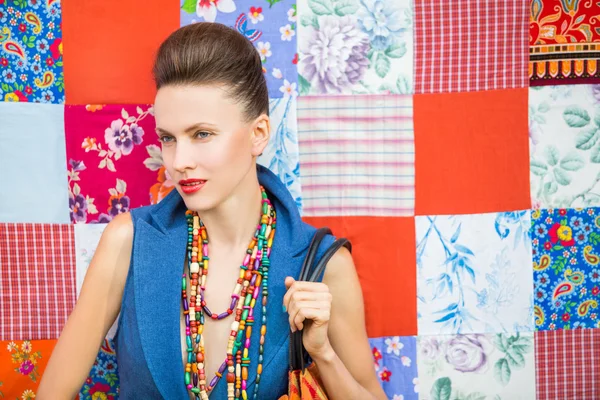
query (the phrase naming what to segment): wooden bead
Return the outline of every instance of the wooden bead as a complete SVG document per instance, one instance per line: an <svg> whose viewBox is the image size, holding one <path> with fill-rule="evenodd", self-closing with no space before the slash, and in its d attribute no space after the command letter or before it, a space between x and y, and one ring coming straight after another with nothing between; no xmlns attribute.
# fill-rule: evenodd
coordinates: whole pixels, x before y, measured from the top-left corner
<svg viewBox="0 0 600 400"><path fill-rule="evenodd" d="M233 373L229 372L228 372L226 376L227 383L234 383L235 381L235 375Z"/></svg>

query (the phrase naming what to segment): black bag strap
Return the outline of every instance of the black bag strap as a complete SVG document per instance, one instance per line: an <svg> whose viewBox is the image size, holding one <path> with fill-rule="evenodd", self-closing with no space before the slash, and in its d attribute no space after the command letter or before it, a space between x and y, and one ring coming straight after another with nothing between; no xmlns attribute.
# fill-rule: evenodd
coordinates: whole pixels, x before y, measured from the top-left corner
<svg viewBox="0 0 600 400"><path fill-rule="evenodd" d="M318 228L312 239L299 276L299 281L314 282L323 272L328 262L331 258L341 247L345 247L351 251L352 247L350 242L344 238L339 238L328 248L320 259L315 264L315 258L321 243L325 236L333 234L328 227ZM307 353L302 342L302 331L298 330L294 332L290 332L289 357L290 365L290 370L304 370L305 366L305 353Z"/></svg>

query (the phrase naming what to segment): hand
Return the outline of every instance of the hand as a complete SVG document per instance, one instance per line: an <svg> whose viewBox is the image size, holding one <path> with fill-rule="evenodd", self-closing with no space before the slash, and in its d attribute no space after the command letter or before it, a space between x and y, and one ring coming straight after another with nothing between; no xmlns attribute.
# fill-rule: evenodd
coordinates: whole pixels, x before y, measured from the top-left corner
<svg viewBox="0 0 600 400"><path fill-rule="evenodd" d="M314 359L331 351L331 346L328 337L328 326L330 315L332 298L328 286L323 283L295 281L292 277L286 277L285 282L287 290L283 300L285 308L289 315L289 321L292 332L299 330L303 330L303 344L305 348L310 355Z"/></svg>

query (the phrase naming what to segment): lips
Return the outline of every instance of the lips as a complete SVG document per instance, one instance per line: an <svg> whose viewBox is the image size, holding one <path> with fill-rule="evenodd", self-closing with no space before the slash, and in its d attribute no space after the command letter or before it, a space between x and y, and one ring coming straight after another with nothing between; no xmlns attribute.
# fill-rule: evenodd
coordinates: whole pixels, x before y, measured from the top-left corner
<svg viewBox="0 0 600 400"><path fill-rule="evenodd" d="M189 186L199 184L206 182L205 180L197 179L186 179L178 181L180 182L178 183L183 186L183 185L187 185Z"/></svg>
<svg viewBox="0 0 600 400"><path fill-rule="evenodd" d="M196 192L202 188L206 182L206 180L192 179L186 179L184 180L180 180L179 183L183 192L187 194L190 194Z"/></svg>

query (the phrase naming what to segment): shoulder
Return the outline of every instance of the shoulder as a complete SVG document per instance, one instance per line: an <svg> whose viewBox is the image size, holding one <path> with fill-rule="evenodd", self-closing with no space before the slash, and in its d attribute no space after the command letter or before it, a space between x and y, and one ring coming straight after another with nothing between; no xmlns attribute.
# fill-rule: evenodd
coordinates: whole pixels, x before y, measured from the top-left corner
<svg viewBox="0 0 600 400"><path fill-rule="evenodd" d="M118 215L110 221L103 232L102 239L116 245L120 246L126 243L131 243L133 240L133 235L134 229L132 216L130 212L126 212Z"/></svg>
<svg viewBox="0 0 600 400"><path fill-rule="evenodd" d="M338 286L345 286L344 283L348 283L348 277L356 274L354 261L351 252L345 247L341 247L330 259L327 264L323 278L323 282L329 286L333 285Z"/></svg>
<svg viewBox="0 0 600 400"><path fill-rule="evenodd" d="M129 268L133 245L134 230L132 221L131 214L128 212L116 216L108 223L102 234L91 261L86 274L86 281L103 284L107 284L120 290L124 287L125 281Z"/></svg>

